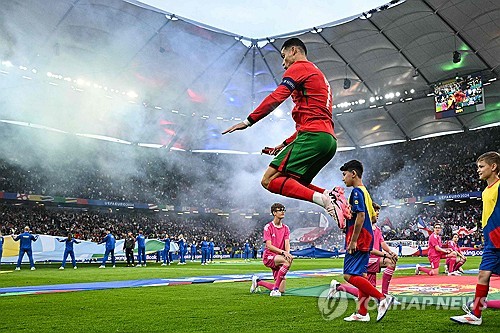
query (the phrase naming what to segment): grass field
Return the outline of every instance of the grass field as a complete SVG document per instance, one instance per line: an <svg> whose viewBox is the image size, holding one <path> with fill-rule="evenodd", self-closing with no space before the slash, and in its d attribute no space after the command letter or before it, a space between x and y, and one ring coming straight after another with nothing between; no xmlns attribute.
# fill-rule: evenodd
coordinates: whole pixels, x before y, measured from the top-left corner
<svg viewBox="0 0 500 333"><path fill-rule="evenodd" d="M483 312L483 324L481 328L459 325L448 320L451 315L462 314L461 310L445 310L428 307L424 310L391 310L383 321L375 323L376 310L371 311L372 323L346 323L340 317L330 321L322 319L316 297L286 296L274 299L266 294L249 294L250 282L227 283L182 285L161 287L133 288L34 295L0 297L0 332L149 332L357 332L376 329L382 332L477 332L481 330L495 332L500 325L500 313L490 309ZM244 263L240 260L226 261L202 267L198 262L180 266L175 265L166 267L151 263L145 268L127 268L120 265L115 268L98 269L96 265L79 265L79 270L67 269L61 272L56 264L37 265L37 271L30 271L26 265L21 271L0 274L0 287L86 282L185 277L193 276L269 272L259 261ZM292 270L309 270L342 267L342 259L295 259ZM287 279L287 288L298 288L329 284L331 278L326 277ZM400 264L426 262L426 258L402 258ZM479 258L470 258L464 269L478 268ZM350 300L346 316L355 311L355 302ZM396 271L397 276L413 274L412 270ZM12 265L2 265L2 271L14 269Z"/></svg>

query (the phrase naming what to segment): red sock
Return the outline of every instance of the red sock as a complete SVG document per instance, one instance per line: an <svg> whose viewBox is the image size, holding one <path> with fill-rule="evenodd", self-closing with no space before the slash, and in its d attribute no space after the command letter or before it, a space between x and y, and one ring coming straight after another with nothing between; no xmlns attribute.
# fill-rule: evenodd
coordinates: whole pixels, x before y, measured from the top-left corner
<svg viewBox="0 0 500 333"><path fill-rule="evenodd" d="M375 287L376 287L376 273L368 273L367 276L368 281Z"/></svg>
<svg viewBox="0 0 500 333"><path fill-rule="evenodd" d="M454 271L454 268L456 263L456 259L454 258L449 258L446 263L446 264L448 268L448 272L450 273Z"/></svg>
<svg viewBox="0 0 500 333"><path fill-rule="evenodd" d="M343 291L354 296L354 297L358 297L359 296L359 292L357 288L346 284L342 284L337 287L337 291Z"/></svg>
<svg viewBox="0 0 500 333"><path fill-rule="evenodd" d="M454 271L456 271L466 262L462 261L457 261L454 267Z"/></svg>
<svg viewBox="0 0 500 333"><path fill-rule="evenodd" d="M358 302L359 310L358 308L358 313L361 315L365 316L367 313L367 305L369 298L370 297L366 294L360 291L359 293Z"/></svg>
<svg viewBox="0 0 500 333"><path fill-rule="evenodd" d="M274 285L274 289L279 289L279 287L282 281L287 273L289 269L289 266L285 265L282 265L278 272L276 280Z"/></svg>
<svg viewBox="0 0 500 333"><path fill-rule="evenodd" d="M475 296L473 306L473 313L476 317L480 318L481 316L482 309L485 303L486 298L488 294L489 289L489 285L477 284L476 287Z"/></svg>
<svg viewBox="0 0 500 333"><path fill-rule="evenodd" d="M258 281L257 284L259 286L261 286L269 290L272 290L274 286L274 284L269 282L263 281Z"/></svg>
<svg viewBox="0 0 500 333"><path fill-rule="evenodd" d="M384 270L382 280L382 293L384 294L388 294L389 285L392 278L394 272L394 268L390 267L388 267Z"/></svg>
<svg viewBox="0 0 500 333"><path fill-rule="evenodd" d="M349 278L348 282L350 283L359 289L359 294L361 295L362 293L375 298L379 300L381 300L386 297L379 291L374 287L373 287L367 279L362 276L354 276L354 275Z"/></svg>
<svg viewBox="0 0 500 333"><path fill-rule="evenodd" d="M281 176L274 179L270 182L267 189L271 192L282 195L288 197L299 199L311 202L313 201L313 195L315 191L306 187L293 178Z"/></svg>
<svg viewBox="0 0 500 333"><path fill-rule="evenodd" d="M323 193L324 193L325 189L323 188L321 188L312 184L305 185L308 187L308 188L316 192Z"/></svg>
<svg viewBox="0 0 500 333"><path fill-rule="evenodd" d="M429 275L433 275L433 273L431 269L423 267L419 267L418 270L423 272Z"/></svg>

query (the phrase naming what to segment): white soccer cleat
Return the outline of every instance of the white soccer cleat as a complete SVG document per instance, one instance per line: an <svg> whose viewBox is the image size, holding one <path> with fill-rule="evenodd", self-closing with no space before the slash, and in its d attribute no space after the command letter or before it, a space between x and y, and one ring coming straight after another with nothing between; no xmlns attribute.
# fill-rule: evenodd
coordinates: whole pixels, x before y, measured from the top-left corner
<svg viewBox="0 0 500 333"><path fill-rule="evenodd" d="M461 276L458 272L454 271L455 272L451 272L447 273L447 276Z"/></svg>
<svg viewBox="0 0 500 333"><path fill-rule="evenodd" d="M415 275L420 275L420 273L419 268L422 267L418 264L416 264L415 269Z"/></svg>
<svg viewBox="0 0 500 333"><path fill-rule="evenodd" d="M65 268L61 266L60 268L59 266L59 270L64 270Z"/></svg>
<svg viewBox="0 0 500 333"><path fill-rule="evenodd" d="M143 265L139 264L135 267L141 267Z"/></svg>
<svg viewBox="0 0 500 333"><path fill-rule="evenodd" d="M393 302L394 301L394 297L390 295L386 295L385 299L381 300L378 306L377 322L383 319Z"/></svg>
<svg viewBox="0 0 500 333"><path fill-rule="evenodd" d="M37 270L36 269L35 267L31 267L32 272L33 270Z"/></svg>
<svg viewBox="0 0 500 333"><path fill-rule="evenodd" d="M145 265L144 263L143 267L147 267L146 263Z"/></svg>
<svg viewBox="0 0 500 333"><path fill-rule="evenodd" d="M356 321L365 322L369 322L370 320L369 312L365 315L364 316L357 313L354 313L348 317L345 317L344 320L345 321L351 322Z"/></svg>
<svg viewBox="0 0 500 333"><path fill-rule="evenodd" d="M327 299L331 299L337 296L337 289L340 284L337 280L333 279L332 279L330 284L330 288L327 297Z"/></svg>
<svg viewBox="0 0 500 333"><path fill-rule="evenodd" d="M115 264L114 266L113 264L112 268L116 268Z"/></svg>
<svg viewBox="0 0 500 333"><path fill-rule="evenodd" d="M252 283L250 289L250 293L255 293L258 287L258 280L259 280L258 276L254 275L252 277Z"/></svg>
<svg viewBox="0 0 500 333"><path fill-rule="evenodd" d="M481 317L479 318L474 315L475 314L469 313L468 314L457 316L450 317L451 320L458 323L465 324L476 325L478 326L482 324L482 319Z"/></svg>
<svg viewBox="0 0 500 333"><path fill-rule="evenodd" d="M273 290L270 292L270 296L273 297L281 297L282 294L281 293L279 290Z"/></svg>
<svg viewBox="0 0 500 333"><path fill-rule="evenodd" d="M16 267L15 270L16 271L20 271L20 267Z"/></svg>
<svg viewBox="0 0 500 333"><path fill-rule="evenodd" d="M105 267L106 266L103 265L99 266L99 269L104 269Z"/></svg>
<svg viewBox="0 0 500 333"><path fill-rule="evenodd" d="M341 224L339 211L340 209L337 205L333 203L328 194L323 193L322 196L323 206L326 211L337 223L340 229Z"/></svg>
<svg viewBox="0 0 500 333"><path fill-rule="evenodd" d="M76 270L77 268L77 266L74 266L73 269Z"/></svg>
<svg viewBox="0 0 500 333"><path fill-rule="evenodd" d="M162 263L161 266L167 266L167 264L166 263Z"/></svg>

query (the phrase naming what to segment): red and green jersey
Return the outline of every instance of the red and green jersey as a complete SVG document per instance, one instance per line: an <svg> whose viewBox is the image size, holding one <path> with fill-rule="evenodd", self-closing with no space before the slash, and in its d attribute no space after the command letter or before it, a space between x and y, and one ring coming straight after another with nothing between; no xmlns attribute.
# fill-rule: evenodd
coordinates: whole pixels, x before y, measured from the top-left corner
<svg viewBox="0 0 500 333"><path fill-rule="evenodd" d="M307 61L295 61L285 72L281 83L271 94L267 96L255 110L248 116L247 120L252 124L262 119L270 113L291 95L295 106L292 111L292 117L296 124L296 130L299 132L324 132L329 133L334 136L334 126L332 118L332 92L328 81L324 75L314 63Z"/></svg>

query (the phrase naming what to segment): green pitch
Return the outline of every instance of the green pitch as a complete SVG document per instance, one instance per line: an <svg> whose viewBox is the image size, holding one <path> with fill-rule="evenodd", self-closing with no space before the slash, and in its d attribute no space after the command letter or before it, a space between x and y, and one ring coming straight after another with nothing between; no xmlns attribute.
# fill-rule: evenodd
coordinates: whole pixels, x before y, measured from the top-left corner
<svg viewBox="0 0 500 333"><path fill-rule="evenodd" d="M340 318L325 321L319 311L317 299L313 297L286 296L274 299L265 294L249 294L250 281L228 283L202 284L76 292L22 296L0 297L0 332L220 332L358 332L375 329L381 332L476 332L480 330L495 332L500 325L500 312L489 310L483 311L483 324L481 328L459 325L448 320L451 315L463 314L460 309L446 310L428 307L424 310L390 310L383 321L375 323L376 310L371 310L372 323L346 323ZM96 265L79 265L78 271L68 267L64 272L57 269L59 265L37 265L37 271L30 271L25 265L21 271L0 274L0 287L87 282L198 276L267 272L266 268L258 261L244 263L240 260L225 260L224 262L203 266L188 261L186 265L162 267L152 262L145 268L127 268L120 264L115 268L98 269ZM296 259L291 270L309 270L342 267L342 259ZM330 283L330 277L288 279L287 288L305 288ZM469 258L464 269L478 268L480 258ZM426 262L425 258L402 258L399 264ZM350 300L345 316L355 312L355 302ZM395 275L413 275L413 270L396 271ZM14 270L12 265L1 265L2 271Z"/></svg>

